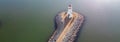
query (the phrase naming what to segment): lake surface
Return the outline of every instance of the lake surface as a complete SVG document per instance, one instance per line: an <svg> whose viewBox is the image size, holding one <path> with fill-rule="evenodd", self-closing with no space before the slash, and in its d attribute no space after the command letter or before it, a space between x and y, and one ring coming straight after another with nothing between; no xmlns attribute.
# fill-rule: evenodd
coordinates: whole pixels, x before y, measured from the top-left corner
<svg viewBox="0 0 120 42"><path fill-rule="evenodd" d="M80 13L85 16L85 21L79 37L78 42L120 42L120 1L118 0L71 0L73 1L67 0L0 0L0 32L0 42L46 42L50 36L54 28L54 24L53 20L54 16L60 12L67 10L67 6L72 3L73 5L73 10L79 13Z"/></svg>

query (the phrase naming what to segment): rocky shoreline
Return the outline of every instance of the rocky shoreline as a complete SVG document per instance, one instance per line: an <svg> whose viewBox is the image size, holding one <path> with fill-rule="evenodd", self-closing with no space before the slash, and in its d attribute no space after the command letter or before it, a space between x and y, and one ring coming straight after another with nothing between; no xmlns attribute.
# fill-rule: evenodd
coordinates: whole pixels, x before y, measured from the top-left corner
<svg viewBox="0 0 120 42"><path fill-rule="evenodd" d="M69 28L70 28L68 32L66 32L66 36L65 34L64 39L62 39L63 41L61 42L75 42L77 39L79 34L78 34L84 20L84 17L81 15L75 12L74 13L72 13L76 15L75 19L74 17L72 21L71 19L71 23ZM65 16L66 12L62 12L62 13L56 15L54 19L55 29L53 33L49 39L48 42L56 42L56 41L61 34L67 25L69 21L70 23L70 19L66 17L63 22L62 20L61 22L62 18L61 14L64 14ZM72 25L71 26L71 24L72 24Z"/></svg>

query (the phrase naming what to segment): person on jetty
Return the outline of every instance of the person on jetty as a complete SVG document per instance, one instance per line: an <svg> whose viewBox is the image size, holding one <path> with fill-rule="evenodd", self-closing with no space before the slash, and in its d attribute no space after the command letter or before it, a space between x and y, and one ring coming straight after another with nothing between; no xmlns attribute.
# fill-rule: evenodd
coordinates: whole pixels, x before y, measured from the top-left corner
<svg viewBox="0 0 120 42"><path fill-rule="evenodd" d="M71 3L68 7L68 9L67 13L69 18L72 18L73 17L72 12L72 5Z"/></svg>

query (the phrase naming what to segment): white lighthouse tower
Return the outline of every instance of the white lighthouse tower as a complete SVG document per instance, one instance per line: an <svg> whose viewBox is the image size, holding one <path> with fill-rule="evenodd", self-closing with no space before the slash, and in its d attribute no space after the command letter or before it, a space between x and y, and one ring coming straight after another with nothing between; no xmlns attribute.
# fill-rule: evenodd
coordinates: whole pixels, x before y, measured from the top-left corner
<svg viewBox="0 0 120 42"><path fill-rule="evenodd" d="M69 18L73 17L72 10L72 5L71 3L68 7L68 9L67 13Z"/></svg>

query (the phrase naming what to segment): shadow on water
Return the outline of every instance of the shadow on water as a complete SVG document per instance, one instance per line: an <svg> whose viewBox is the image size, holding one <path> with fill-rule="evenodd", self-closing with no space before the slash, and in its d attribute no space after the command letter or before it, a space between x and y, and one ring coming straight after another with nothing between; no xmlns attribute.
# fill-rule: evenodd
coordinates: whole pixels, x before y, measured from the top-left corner
<svg viewBox="0 0 120 42"><path fill-rule="evenodd" d="M0 30L2 26L2 21L0 19Z"/></svg>

